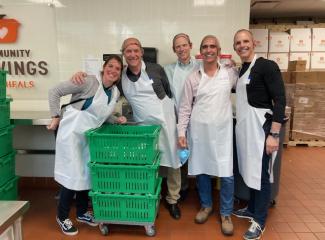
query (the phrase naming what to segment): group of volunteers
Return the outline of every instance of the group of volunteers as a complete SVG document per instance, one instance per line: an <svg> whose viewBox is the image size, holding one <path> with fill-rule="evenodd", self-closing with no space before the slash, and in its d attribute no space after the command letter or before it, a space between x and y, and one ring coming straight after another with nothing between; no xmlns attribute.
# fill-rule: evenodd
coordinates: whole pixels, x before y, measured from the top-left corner
<svg viewBox="0 0 325 240"><path fill-rule="evenodd" d="M135 38L128 38L123 42L121 50L127 64L124 68L119 55L112 55L105 61L102 71L96 76L89 76L82 72L75 73L71 80L63 82L49 90L50 111L52 115L52 122L47 128L53 130L59 128L56 141L55 180L61 185L60 196L56 219L64 234L74 235L79 232L68 217L74 196L76 196L77 221L96 226L92 213L88 211L88 192L91 187L87 165L89 158L89 151L83 133L88 129L100 126L106 121L124 124L126 120L124 116L116 117L112 113L121 93L132 107L134 121L143 125L162 125L158 147L162 153L160 174L166 178L167 186L166 205L173 219L181 219L179 203L181 197L185 198L188 190L187 175L195 175L201 208L194 218L194 222L202 225L213 212L212 186L211 177L218 176L220 180L220 208L221 230L224 235L233 235L234 230L231 215L251 220L251 224L244 235L244 239L260 239L265 228L268 209L271 196L272 169L279 145L279 133L284 119L285 101L285 92L280 70L275 62L262 58L257 58L254 49L254 38L250 31L243 29L235 32L233 47L243 63L238 71L233 64L225 65L220 64L219 59L221 48L218 38L213 35L208 35L203 38L200 45L201 60L197 60L191 55L192 43L189 36L184 33L176 34L172 41L172 48L177 57L176 62L163 67L158 64L142 61L144 51L139 40ZM234 195L233 152L233 117L231 97L232 90L236 91L236 119L235 134L239 171L250 191L250 197L247 208L233 210ZM182 167L176 150L188 147L191 154L187 164ZM71 103L60 110L60 97L72 94Z"/></svg>

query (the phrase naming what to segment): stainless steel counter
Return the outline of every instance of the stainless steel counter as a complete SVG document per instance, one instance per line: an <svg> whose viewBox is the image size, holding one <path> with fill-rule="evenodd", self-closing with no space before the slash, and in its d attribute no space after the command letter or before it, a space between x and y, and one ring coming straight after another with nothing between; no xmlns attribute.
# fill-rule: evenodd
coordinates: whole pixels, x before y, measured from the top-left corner
<svg viewBox="0 0 325 240"><path fill-rule="evenodd" d="M27 201L0 201L0 235L5 232L8 228L13 227L14 240L18 239L16 240L22 239L21 222L22 217L25 212L29 209L29 202Z"/></svg>
<svg viewBox="0 0 325 240"><path fill-rule="evenodd" d="M54 172L55 142L54 132L47 130L46 126L50 123L51 120L49 111L11 111L11 122L16 126L13 130L13 146L17 151L16 158L16 173L18 176L31 177L52 177Z"/></svg>
<svg viewBox="0 0 325 240"><path fill-rule="evenodd" d="M10 115L12 120L13 124L18 125L45 125L45 126L49 124L51 120L50 115L51 114L47 111L11 111Z"/></svg>

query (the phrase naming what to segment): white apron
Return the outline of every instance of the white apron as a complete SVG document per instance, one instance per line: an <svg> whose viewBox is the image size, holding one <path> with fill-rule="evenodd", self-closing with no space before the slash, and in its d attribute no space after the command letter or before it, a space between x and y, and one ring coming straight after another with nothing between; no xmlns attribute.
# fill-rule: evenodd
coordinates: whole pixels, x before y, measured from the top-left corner
<svg viewBox="0 0 325 240"><path fill-rule="evenodd" d="M184 90L185 83L187 78L192 71L199 68L199 64L195 58L191 57L192 65L187 65L186 67L182 68L180 67L180 63L178 60L176 63L175 70L174 68L173 78L170 83L171 90L173 94L174 103L175 105L175 109L177 118L178 120L178 113ZM190 143L189 138L190 140L190 133L188 132L186 136L187 137L188 147L186 148L191 149Z"/></svg>
<svg viewBox="0 0 325 240"><path fill-rule="evenodd" d="M90 159L88 145L84 133L87 130L101 126L113 111L117 100L119 96L119 92L116 86L113 86L111 100L107 105L108 97L104 91L101 81L99 79L99 86L94 97L91 105L87 109L82 111L74 108L70 105L67 108L60 123L56 140L55 171L54 169L55 180L66 188L73 190L89 190L91 186L89 170L87 164Z"/></svg>
<svg viewBox="0 0 325 240"><path fill-rule="evenodd" d="M258 190L260 191L261 185L262 160L265 143L265 133L263 129L263 125L265 122L265 114L268 113L272 114L271 109L255 108L248 104L246 86L250 80L249 78L251 70L255 63L256 59L256 54L248 69L239 79L237 83L236 92L236 141L239 171L244 181L248 187ZM274 152L270 161L270 181L273 182L273 175L272 171L274 162L277 152Z"/></svg>
<svg viewBox="0 0 325 240"><path fill-rule="evenodd" d="M233 128L232 109L230 96L231 94L232 82L229 77L227 70L220 68L216 75L210 79L201 68L202 77L201 78L198 89L195 104L192 110L190 122L190 132L192 152L188 167L189 175L207 174L209 175L223 177L228 177L233 175Z"/></svg>
<svg viewBox="0 0 325 240"><path fill-rule="evenodd" d="M181 69L179 61L177 61L174 71L173 75L173 79L171 79L170 85L173 96L175 103L177 114L179 109L179 108L182 97L186 79L189 74L196 68L198 64L195 62L196 60L192 58L191 61L193 61L193 65L189 66L182 68Z"/></svg>
<svg viewBox="0 0 325 240"><path fill-rule="evenodd" d="M124 94L132 108L134 120L143 125L161 125L161 129L159 141L159 148L162 153L160 165L162 166L171 167L176 169L180 167L180 162L177 156L177 141L176 122L173 101L166 96L161 101L157 96L152 87L153 80L151 80L145 70L145 63L142 62L141 76L136 82L132 82L126 75L126 69L124 69L122 77L122 86Z"/></svg>

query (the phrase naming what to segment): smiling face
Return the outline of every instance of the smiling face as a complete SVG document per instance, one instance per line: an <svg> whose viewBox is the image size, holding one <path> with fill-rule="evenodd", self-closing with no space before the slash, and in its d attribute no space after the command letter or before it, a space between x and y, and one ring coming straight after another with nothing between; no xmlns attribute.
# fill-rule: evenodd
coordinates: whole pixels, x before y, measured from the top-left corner
<svg viewBox="0 0 325 240"><path fill-rule="evenodd" d="M103 69L103 73L102 80L103 84L106 88L111 86L120 79L121 74L122 66L121 62L114 58L112 58L105 63Z"/></svg>
<svg viewBox="0 0 325 240"><path fill-rule="evenodd" d="M143 55L143 50L141 46L141 44L138 39L134 38L128 38L123 42L122 49L123 55L127 63L129 68L137 68L141 67L141 63Z"/></svg>
<svg viewBox="0 0 325 240"><path fill-rule="evenodd" d="M218 41L215 37L211 36L206 36L208 37L204 37L201 43L200 48L200 52L203 57L203 62L206 63L217 63L217 60L220 53L220 45Z"/></svg>
<svg viewBox="0 0 325 240"><path fill-rule="evenodd" d="M190 61L191 55L190 57L192 46L192 45L186 37L184 34L184 36L180 35L180 36L176 38L173 42L173 49L178 58L178 60L184 64L188 63Z"/></svg>
<svg viewBox="0 0 325 240"><path fill-rule="evenodd" d="M241 30L235 34L234 39L234 46L233 44L234 49L239 56L243 62L251 62L253 59L255 54L254 50L255 46L252 34L249 31L245 30Z"/></svg>

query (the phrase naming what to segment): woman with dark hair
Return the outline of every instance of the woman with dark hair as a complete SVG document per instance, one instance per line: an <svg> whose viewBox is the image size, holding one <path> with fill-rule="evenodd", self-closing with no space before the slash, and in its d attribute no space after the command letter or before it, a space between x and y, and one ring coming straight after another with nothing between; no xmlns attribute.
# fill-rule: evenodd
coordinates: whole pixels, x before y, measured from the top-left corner
<svg viewBox="0 0 325 240"><path fill-rule="evenodd" d="M56 141L56 145L55 168L54 172L55 180L61 185L60 194L60 198L58 206L56 219L63 233L69 235L76 235L78 231L69 218L69 214L74 194L76 195L77 221L81 222L94 226L99 225L93 221L92 213L87 211L88 207L88 192L91 186L89 170L87 166L89 159L89 148L83 133L89 129L99 127L106 121L120 123L126 123L126 117L117 117L111 116L114 110L115 106L120 94L116 86L121 77L122 61L118 55L112 55L104 62L103 69L97 76L87 76L87 81L81 85L75 85L69 80L61 83L49 90L49 105L52 118L51 123L46 127L50 130L58 130ZM72 94L70 103L64 107L64 111L60 111L60 97Z"/></svg>

